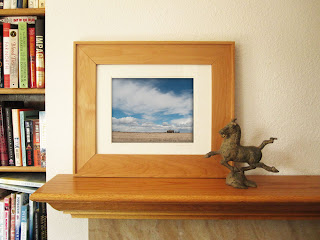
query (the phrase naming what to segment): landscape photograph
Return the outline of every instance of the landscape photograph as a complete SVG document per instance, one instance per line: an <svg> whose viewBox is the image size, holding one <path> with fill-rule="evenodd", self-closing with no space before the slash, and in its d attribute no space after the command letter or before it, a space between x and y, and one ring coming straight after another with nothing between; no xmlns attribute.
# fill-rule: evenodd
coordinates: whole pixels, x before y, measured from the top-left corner
<svg viewBox="0 0 320 240"><path fill-rule="evenodd" d="M112 143L184 143L193 142L193 78L112 78Z"/></svg>

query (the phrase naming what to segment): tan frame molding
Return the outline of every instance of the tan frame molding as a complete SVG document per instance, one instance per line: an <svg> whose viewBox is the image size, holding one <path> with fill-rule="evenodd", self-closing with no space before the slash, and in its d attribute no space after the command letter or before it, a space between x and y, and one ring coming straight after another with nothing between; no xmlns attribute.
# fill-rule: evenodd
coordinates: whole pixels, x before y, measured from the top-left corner
<svg viewBox="0 0 320 240"><path fill-rule="evenodd" d="M212 137L211 150L219 149L222 139L217 132L234 116L234 42L74 42L74 172L75 176L90 177L156 177L179 178L221 178L226 176L227 171L220 164L219 157L206 159L201 155L147 155L115 154L97 154L96 125L96 98L97 64L179 64L212 65Z"/></svg>

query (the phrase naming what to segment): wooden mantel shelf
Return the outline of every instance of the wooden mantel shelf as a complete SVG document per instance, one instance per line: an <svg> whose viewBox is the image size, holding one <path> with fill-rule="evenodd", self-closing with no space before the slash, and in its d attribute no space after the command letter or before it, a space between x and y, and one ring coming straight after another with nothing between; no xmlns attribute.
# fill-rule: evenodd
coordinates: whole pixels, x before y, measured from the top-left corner
<svg viewBox="0 0 320 240"><path fill-rule="evenodd" d="M225 185L225 179L179 179L157 178L83 178L70 175L57 175L32 195L31 200L49 203L52 207L65 213L70 214L74 217L85 218L134 219L256 219L320 219L320 176L249 176L248 178L257 182L259 188L241 189L234 189Z"/></svg>

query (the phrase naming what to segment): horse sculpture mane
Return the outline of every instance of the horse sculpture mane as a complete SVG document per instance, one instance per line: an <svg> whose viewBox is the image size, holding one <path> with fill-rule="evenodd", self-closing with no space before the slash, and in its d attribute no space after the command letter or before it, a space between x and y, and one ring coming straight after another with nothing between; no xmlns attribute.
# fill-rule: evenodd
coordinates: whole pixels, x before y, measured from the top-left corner
<svg viewBox="0 0 320 240"><path fill-rule="evenodd" d="M262 154L262 150L266 145L274 142L277 138L271 138L262 142L259 147L251 146L243 146L240 144L241 136L241 130L240 126L236 123L236 119L234 119L218 132L224 139L219 151L211 151L204 156L208 158L218 154L222 156L221 164L231 170L231 172L227 178L227 184L231 185L234 187L239 188L256 187L255 183L246 179L244 172L250 170L257 168L262 168L270 172L280 172L274 167L268 166L261 162ZM246 163L250 166L238 168L229 164L229 161Z"/></svg>

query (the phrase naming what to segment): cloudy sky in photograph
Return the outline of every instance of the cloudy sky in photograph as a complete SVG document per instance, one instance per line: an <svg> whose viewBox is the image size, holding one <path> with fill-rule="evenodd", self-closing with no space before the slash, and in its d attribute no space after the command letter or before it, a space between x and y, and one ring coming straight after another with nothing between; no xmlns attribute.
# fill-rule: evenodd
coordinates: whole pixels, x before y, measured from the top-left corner
<svg viewBox="0 0 320 240"><path fill-rule="evenodd" d="M168 130L173 130L188 133L193 132L193 78L112 78L112 130L124 132L165 132Z"/></svg>

